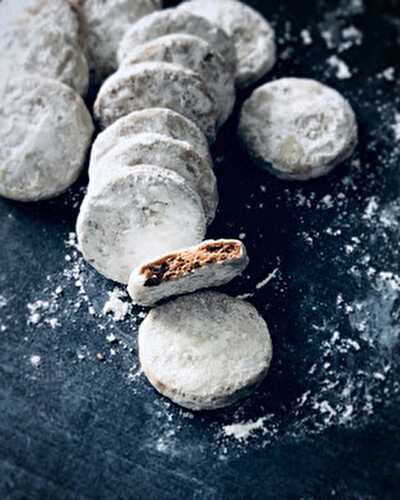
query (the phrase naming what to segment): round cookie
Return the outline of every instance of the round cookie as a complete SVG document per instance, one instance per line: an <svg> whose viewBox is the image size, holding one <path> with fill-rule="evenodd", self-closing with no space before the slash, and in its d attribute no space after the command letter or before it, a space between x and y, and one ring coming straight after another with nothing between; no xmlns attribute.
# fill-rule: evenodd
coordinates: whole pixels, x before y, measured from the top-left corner
<svg viewBox="0 0 400 500"><path fill-rule="evenodd" d="M106 77L117 69L117 52L118 46L126 31L131 25L141 18L161 8L162 0L78 0L86 27L88 34L88 47L90 64L95 71L97 79L100 80Z"/></svg>
<svg viewBox="0 0 400 500"><path fill-rule="evenodd" d="M54 197L67 189L78 177L83 167L87 150L94 130L91 118L80 96L62 83L37 76L25 76L18 79L11 79L0 87L1 102L0 125L0 141L2 145L0 152L0 195L14 200L25 201L36 201Z"/></svg>
<svg viewBox="0 0 400 500"><path fill-rule="evenodd" d="M0 79L4 81L22 73L35 74L61 81L74 89L81 95L85 95L88 89L89 75L88 65L80 44L79 24L75 14L67 2L59 0L35 0L25 1L21 4L5 0L0 3L0 16L3 20L0 24L0 50L2 54L0 61Z"/></svg>
<svg viewBox="0 0 400 500"><path fill-rule="evenodd" d="M77 231L79 247L84 257L95 269L106 277L127 285L132 269L149 259L181 247L190 246L203 240L206 230L206 221L200 197L188 184L184 179L174 172L159 167L147 166L123 169L108 182L99 183L92 187L82 203L77 223Z"/></svg>
<svg viewBox="0 0 400 500"><path fill-rule="evenodd" d="M191 0L180 5L179 9L184 9L195 15L201 16L221 27L233 40L236 49L237 59L237 67L236 78L237 86L241 88L247 87L262 78L273 66L276 60L276 48L274 31L264 17L251 7L241 2L234 0Z"/></svg>
<svg viewBox="0 0 400 500"><path fill-rule="evenodd" d="M234 74L236 70L236 53L234 45L226 33L216 25L203 18L194 15L181 9L171 8L147 16L136 23L128 30L122 40L118 50L118 60L120 63L139 45L147 42L159 37L172 34L184 34L196 36L206 41L220 54L230 70Z"/></svg>
<svg viewBox="0 0 400 500"><path fill-rule="evenodd" d="M337 165L351 156L357 142L357 125L354 113L348 101L333 89L313 80L294 78L283 78L259 87L244 104L241 113L239 131L241 139L252 158L261 166L280 178L290 180L306 180L325 175Z"/></svg>
<svg viewBox="0 0 400 500"><path fill-rule="evenodd" d="M106 128L118 119L134 111L157 106L171 109L182 114L196 123L205 134L210 142L214 142L216 133L217 111L214 99L210 96L204 83L198 74L190 70L174 64L157 62L148 62L121 69L106 80L99 92L94 107L94 113L102 128Z"/></svg>
<svg viewBox="0 0 400 500"><path fill-rule="evenodd" d="M203 159L211 161L207 139L203 133L193 122L182 115L166 108L148 108L143 110L133 112L119 119L98 135L93 145L91 153L91 162L97 163L102 157L119 144L120 140L127 140L138 134L145 133L153 133L170 137L177 140L188 142Z"/></svg>
<svg viewBox="0 0 400 500"><path fill-rule="evenodd" d="M199 73L217 104L219 111L219 125L223 124L229 117L232 112L235 101L235 89L234 76L220 55L206 42L198 37L184 34L174 34L161 37L141 45L132 50L122 62L120 67L125 67L144 62L156 61L178 64Z"/></svg>
<svg viewBox="0 0 400 500"><path fill-rule="evenodd" d="M220 293L208 291L184 296L152 309L139 328L139 357L144 373L156 390L176 403L191 410L212 410L230 405L249 394L266 376L272 357L272 345L267 325L252 305L240 299L230 297Z"/></svg>
<svg viewBox="0 0 400 500"><path fill-rule="evenodd" d="M111 179L120 168L133 167L145 164L159 166L175 172L185 179L194 190L199 194L202 201L206 217L209 224L213 221L219 200L216 180L211 163L208 158L201 157L189 143L172 139L166 136L146 133L130 137L129 140L123 140L98 162L91 161L89 168L89 178L92 185L100 180Z"/></svg>

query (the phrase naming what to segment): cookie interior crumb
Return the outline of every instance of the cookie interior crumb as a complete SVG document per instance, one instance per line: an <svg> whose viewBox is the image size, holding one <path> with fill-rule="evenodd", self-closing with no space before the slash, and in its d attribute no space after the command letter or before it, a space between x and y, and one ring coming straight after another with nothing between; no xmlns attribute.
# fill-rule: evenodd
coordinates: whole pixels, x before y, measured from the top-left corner
<svg viewBox="0 0 400 500"><path fill-rule="evenodd" d="M150 287L159 285L163 281L170 281L180 278L189 274L198 268L209 264L213 264L237 259L241 257L242 252L241 243L234 241L217 241L213 242L207 242L201 245L194 250L190 250L182 251L165 256L149 264L142 266L140 273L145 279L144 286Z"/></svg>

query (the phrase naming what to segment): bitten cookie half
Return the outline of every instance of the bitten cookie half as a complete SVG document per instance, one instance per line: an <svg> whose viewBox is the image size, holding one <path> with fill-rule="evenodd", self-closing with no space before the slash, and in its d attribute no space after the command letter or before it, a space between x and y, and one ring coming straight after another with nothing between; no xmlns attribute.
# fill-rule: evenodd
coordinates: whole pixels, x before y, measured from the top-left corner
<svg viewBox="0 0 400 500"><path fill-rule="evenodd" d="M143 306L152 306L161 300L172 296L195 292L200 289L220 286L229 282L242 273L248 264L248 257L245 247L241 241L235 240L219 239L221 240L209 240L190 248L180 250L166 255L156 260L147 263L133 270L129 280L128 291L134 303Z"/></svg>
<svg viewBox="0 0 400 500"><path fill-rule="evenodd" d="M26 76L21 78L11 79L0 87L1 108L0 121L0 195L13 200L29 202L55 197L72 185L78 177L83 167L94 129L91 117L81 97L74 91L60 82L37 76Z"/></svg>
<svg viewBox="0 0 400 500"><path fill-rule="evenodd" d="M327 174L336 166L351 156L357 143L358 132L355 115L349 102L335 90L315 80L295 78L283 78L266 84L258 88L244 104L241 113L239 129L239 135L247 151L256 164L282 179L291 180L308 180Z"/></svg>
<svg viewBox="0 0 400 500"><path fill-rule="evenodd" d="M77 231L79 247L85 259L99 272L108 278L127 285L132 269L148 260L182 247L196 244L203 240L206 230L206 219L200 197L181 176L167 169L149 165L120 168L118 174L103 182L98 182L90 188L81 206L77 224Z"/></svg>
<svg viewBox="0 0 400 500"><path fill-rule="evenodd" d="M221 293L206 291L184 296L156 307L147 316L139 328L139 357L145 375L156 390L176 403L191 410L213 410L231 405L252 392L266 376L272 357L272 344L266 322L252 305L240 299L233 298Z"/></svg>

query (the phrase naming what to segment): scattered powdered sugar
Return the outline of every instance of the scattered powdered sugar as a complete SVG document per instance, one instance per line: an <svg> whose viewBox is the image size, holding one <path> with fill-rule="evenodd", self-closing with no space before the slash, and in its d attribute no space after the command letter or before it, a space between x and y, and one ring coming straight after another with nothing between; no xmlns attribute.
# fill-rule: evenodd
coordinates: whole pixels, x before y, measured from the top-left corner
<svg viewBox="0 0 400 500"><path fill-rule="evenodd" d="M311 45L313 42L312 37L309 30L307 29L303 29L300 33L301 38L304 45Z"/></svg>
<svg viewBox="0 0 400 500"><path fill-rule="evenodd" d="M127 293L119 288L115 287L112 292L109 292L109 298L104 305L103 310L103 314L107 314L111 313L113 316L115 321L121 321L125 319L131 308L131 304L127 300Z"/></svg>
<svg viewBox="0 0 400 500"><path fill-rule="evenodd" d="M40 355L33 354L30 358L30 362L34 368L36 368L40 366L42 360Z"/></svg>
<svg viewBox="0 0 400 500"><path fill-rule="evenodd" d="M110 362L114 357L127 351L130 357L133 350L133 336L124 332L118 325L123 322L127 322L127 327L133 331L142 317L142 310L133 315L131 303L125 290L116 286L108 291L110 284L98 276L85 262L77 247L76 233L72 232L67 235L65 242L64 268L53 275L47 276L46 284L38 294L37 299L26 304L27 312L26 323L30 329L52 331L57 332L74 326L77 322L76 313L80 311L86 314L95 321L95 329L103 333L104 339L104 347L100 352L84 343L76 349L76 359L81 362L92 359L102 362ZM128 372L127 379L131 378L132 373ZM0 332L3 327L0 323Z"/></svg>
<svg viewBox="0 0 400 500"><path fill-rule="evenodd" d="M245 441L257 430L265 430L264 424L266 420L266 417L261 417L255 421L251 421L232 424L223 426L223 431L225 436L229 436L233 437L238 440Z"/></svg>
<svg viewBox="0 0 400 500"><path fill-rule="evenodd" d="M8 302L8 301L4 295L0 295L0 308L3 308L7 306Z"/></svg>
<svg viewBox="0 0 400 500"><path fill-rule="evenodd" d="M394 81L395 79L395 68L393 67L389 67L384 70L376 75L378 79L384 79L388 81Z"/></svg>
<svg viewBox="0 0 400 500"><path fill-rule="evenodd" d="M258 290L262 288L267 285L270 281L276 277L279 271L279 268L276 268L262 280L255 285L255 288Z"/></svg>
<svg viewBox="0 0 400 500"><path fill-rule="evenodd" d="M355 301L349 306L348 311L350 322L353 328L359 332L361 338L372 346L379 343L383 348L391 349L395 346L399 339L400 333L400 325L398 321L398 317L399 311L395 310L400 294L400 276L392 273L383 271L375 273L375 269L371 268L370 272L373 276L372 286L371 290L365 298Z"/></svg>
<svg viewBox="0 0 400 500"><path fill-rule="evenodd" d="M259 290L263 288L271 281L277 277L279 273L279 267L277 267L271 272L263 279L255 285L255 290L253 291L238 295L236 297L240 299L247 299L253 297L256 293ZM278 261L279 263L279 258Z"/></svg>
<svg viewBox="0 0 400 500"><path fill-rule="evenodd" d="M335 74L338 79L348 79L352 77L352 74L348 66L343 60L338 58L336 55L333 55L329 57L327 61L330 66L335 70Z"/></svg>
<svg viewBox="0 0 400 500"><path fill-rule="evenodd" d="M362 32L353 25L343 28L341 33L343 42L339 46L337 51L342 52L349 49L355 45L361 45L363 41L363 36Z"/></svg>
<svg viewBox="0 0 400 500"><path fill-rule="evenodd" d="M394 133L394 137L396 141L400 142L400 112L396 112L393 126L392 127Z"/></svg>

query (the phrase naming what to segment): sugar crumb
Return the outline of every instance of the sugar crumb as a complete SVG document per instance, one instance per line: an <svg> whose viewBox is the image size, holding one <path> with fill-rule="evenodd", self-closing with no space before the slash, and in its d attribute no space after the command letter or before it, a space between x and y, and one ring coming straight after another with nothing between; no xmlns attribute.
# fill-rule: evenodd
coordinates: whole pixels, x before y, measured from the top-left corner
<svg viewBox="0 0 400 500"><path fill-rule="evenodd" d="M330 66L335 70L335 76L339 79L348 79L352 77L352 74L348 66L343 60L338 58L336 55L333 55L329 57L327 61Z"/></svg>
<svg viewBox="0 0 400 500"><path fill-rule="evenodd" d="M227 425L223 426L223 431L225 436L232 437L240 441L246 441L255 431L260 430L264 430L264 424L266 420L266 417L261 417L255 421L250 421L239 423Z"/></svg>

